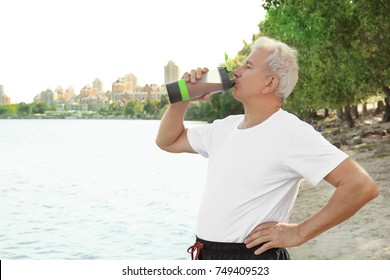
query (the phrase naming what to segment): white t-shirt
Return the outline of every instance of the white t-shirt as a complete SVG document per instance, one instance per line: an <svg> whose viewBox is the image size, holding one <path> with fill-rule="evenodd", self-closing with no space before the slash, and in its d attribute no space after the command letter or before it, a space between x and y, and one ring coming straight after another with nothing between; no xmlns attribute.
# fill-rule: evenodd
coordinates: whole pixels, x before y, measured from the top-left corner
<svg viewBox="0 0 390 280"><path fill-rule="evenodd" d="M188 135L189 143L196 152L209 159L208 171L205 190L199 212L197 227L197 237L207 240L218 242L242 242L257 224L271 221L288 222L298 191L300 181L303 177L313 185L318 183L332 170L348 157L345 153L333 146L308 124L302 121L295 116L281 109L259 125L246 129L238 129L239 124L245 119L243 115L230 116L222 120L216 120L211 124L195 126L188 129Z"/></svg>

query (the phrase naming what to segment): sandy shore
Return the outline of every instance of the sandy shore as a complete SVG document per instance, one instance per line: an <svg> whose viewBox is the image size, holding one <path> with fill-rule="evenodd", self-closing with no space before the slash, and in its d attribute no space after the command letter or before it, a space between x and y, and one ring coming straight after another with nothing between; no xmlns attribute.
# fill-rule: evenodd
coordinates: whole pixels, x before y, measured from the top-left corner
<svg viewBox="0 0 390 280"><path fill-rule="evenodd" d="M351 146L344 145L340 148L359 163L374 179L379 187L380 195L361 209L358 213L348 220L298 247L290 248L289 251L292 259L301 260L317 259L320 260L330 259L339 260L373 260L390 259L390 145L390 133L383 135L373 135L362 139L363 143ZM327 200L332 194L335 189L324 181L314 188L305 182L302 184L290 222L292 223L301 221L320 209ZM390 128L390 123L373 123L367 121L359 126L373 127L373 125L385 130Z"/></svg>

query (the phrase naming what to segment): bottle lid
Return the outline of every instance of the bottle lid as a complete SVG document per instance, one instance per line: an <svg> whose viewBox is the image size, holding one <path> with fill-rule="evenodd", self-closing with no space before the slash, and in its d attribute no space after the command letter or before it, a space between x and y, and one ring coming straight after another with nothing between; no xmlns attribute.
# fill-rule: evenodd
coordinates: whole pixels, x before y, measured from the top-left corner
<svg viewBox="0 0 390 280"><path fill-rule="evenodd" d="M235 80L233 79L232 81L230 78L226 67L218 67L218 70L220 74L222 83L223 85L223 90L226 91L227 91L235 85Z"/></svg>

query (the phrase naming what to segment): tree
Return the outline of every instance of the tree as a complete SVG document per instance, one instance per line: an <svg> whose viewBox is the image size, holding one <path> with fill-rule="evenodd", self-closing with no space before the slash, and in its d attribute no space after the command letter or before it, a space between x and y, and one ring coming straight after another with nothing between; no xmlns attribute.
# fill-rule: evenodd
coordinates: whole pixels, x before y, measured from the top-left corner
<svg viewBox="0 0 390 280"><path fill-rule="evenodd" d="M165 95L161 95L159 106L160 111L161 109L164 110L169 103L169 99L167 94L163 94Z"/></svg>
<svg viewBox="0 0 390 280"><path fill-rule="evenodd" d="M390 92L389 88L390 82L390 64L389 60L390 46L390 16L390 2L382 0L373 1L355 0L356 7L359 12L359 17L360 23L359 30L355 31L359 34L359 39L363 47L362 50L362 58L364 59L365 71L364 75L367 86L367 90L371 90L373 92L378 92L378 89L382 89L384 93L385 109L383 121L390 122Z"/></svg>
<svg viewBox="0 0 390 280"><path fill-rule="evenodd" d="M29 116L31 113L31 107L27 104L23 102L17 105L17 112L18 116L22 116L23 117Z"/></svg>
<svg viewBox="0 0 390 280"><path fill-rule="evenodd" d="M384 1L343 0L339 1L289 0L266 0L262 6L267 9L267 18L259 25L263 34L275 37L297 48L299 53L300 73L300 79L294 94L286 101L286 106L299 114L322 108L338 109L342 105L348 113L350 106L363 101L376 92L379 84L389 84L389 61L387 57L389 52L389 3ZM346 116L350 126L354 126L349 112ZM374 77L380 77L380 82Z"/></svg>
<svg viewBox="0 0 390 280"><path fill-rule="evenodd" d="M115 102L114 102L109 105L109 110L110 114L114 115L115 116L121 115L122 114L122 110L120 106Z"/></svg>
<svg viewBox="0 0 390 280"><path fill-rule="evenodd" d="M125 116L132 118L141 118L142 116L143 111L143 107L141 103L137 101L133 100L129 102L123 107L123 112Z"/></svg>
<svg viewBox="0 0 390 280"><path fill-rule="evenodd" d="M8 116L10 113L10 111L7 105L3 104L0 104L0 116Z"/></svg>
<svg viewBox="0 0 390 280"><path fill-rule="evenodd" d="M32 106L32 113L35 114L44 114L48 109L48 105L46 103L40 102L42 103L33 103Z"/></svg>
<svg viewBox="0 0 390 280"><path fill-rule="evenodd" d="M146 100L143 106L143 111L144 111L147 118L152 118L156 116L158 112L158 103L157 101L148 99L149 100Z"/></svg>

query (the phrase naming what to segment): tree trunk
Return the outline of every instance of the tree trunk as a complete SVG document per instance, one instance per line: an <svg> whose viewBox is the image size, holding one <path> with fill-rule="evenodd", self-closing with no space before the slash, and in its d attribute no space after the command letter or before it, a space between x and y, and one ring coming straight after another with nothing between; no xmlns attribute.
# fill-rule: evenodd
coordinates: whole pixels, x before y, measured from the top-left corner
<svg viewBox="0 0 390 280"><path fill-rule="evenodd" d="M337 117L341 119L342 120L344 120L344 111L342 107L339 107L337 110Z"/></svg>
<svg viewBox="0 0 390 280"><path fill-rule="evenodd" d="M327 108L325 108L324 113L324 118L330 117L329 116L329 109Z"/></svg>
<svg viewBox="0 0 390 280"><path fill-rule="evenodd" d="M384 110L385 112L382 121L385 122L390 122L390 88L385 86L383 86L383 89L386 95L385 100L385 106Z"/></svg>
<svg viewBox="0 0 390 280"><path fill-rule="evenodd" d="M359 118L358 106L357 105L353 105L351 109L352 111L352 113L356 120L357 119Z"/></svg>
<svg viewBox="0 0 390 280"><path fill-rule="evenodd" d="M344 120L346 121L349 128L353 128L355 126L354 123L351 113L351 109L350 105L346 105L348 106L345 106L344 111Z"/></svg>
<svg viewBox="0 0 390 280"><path fill-rule="evenodd" d="M362 109L362 114L365 116L368 114L367 105L366 101L364 104L363 102Z"/></svg>
<svg viewBox="0 0 390 280"><path fill-rule="evenodd" d="M379 114L383 112L384 112L385 108L384 102L381 100L377 102L377 107L375 111L375 114Z"/></svg>
<svg viewBox="0 0 390 280"><path fill-rule="evenodd" d="M316 110L310 110L310 118L313 119L318 119L318 115Z"/></svg>

